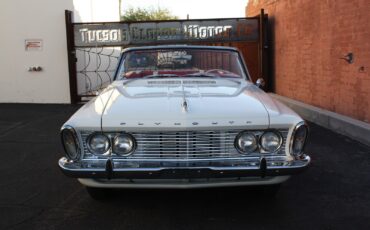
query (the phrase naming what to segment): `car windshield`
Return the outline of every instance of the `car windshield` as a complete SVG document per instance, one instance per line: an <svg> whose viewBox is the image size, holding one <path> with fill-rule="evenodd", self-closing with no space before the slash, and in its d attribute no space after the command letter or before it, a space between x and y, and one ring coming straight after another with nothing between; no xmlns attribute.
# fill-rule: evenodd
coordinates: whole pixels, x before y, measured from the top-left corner
<svg viewBox="0 0 370 230"><path fill-rule="evenodd" d="M167 49L154 49L129 51L124 57L119 70L119 79L151 78L191 77L214 78L245 78L245 74L242 67L238 53L236 51L226 50L190 48L171 48Z"/></svg>

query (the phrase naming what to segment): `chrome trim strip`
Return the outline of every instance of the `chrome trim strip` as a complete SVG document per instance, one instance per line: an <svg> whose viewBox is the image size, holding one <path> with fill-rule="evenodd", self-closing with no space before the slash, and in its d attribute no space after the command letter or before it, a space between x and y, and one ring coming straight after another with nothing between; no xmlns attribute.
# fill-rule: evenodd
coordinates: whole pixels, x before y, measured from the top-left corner
<svg viewBox="0 0 370 230"><path fill-rule="evenodd" d="M63 137L63 134L62 134L64 130L68 130L71 131L74 138L74 143L75 141L77 151L77 155L75 159L70 159L73 160L78 160L82 158L82 148L80 146L80 142L77 133L73 127L69 125L65 125L61 127L60 132L60 133L62 144L64 151L68 157L70 157L66 149Z"/></svg>
<svg viewBox="0 0 370 230"><path fill-rule="evenodd" d="M289 142L289 152L292 156L297 157L301 156L304 152L304 150L309 133L309 128L306 122L305 121L301 121L295 126L292 132L291 138ZM302 126L305 126L307 130L306 136L304 142L304 146L303 144L302 151L298 154L293 154L293 144L295 139L295 135L296 131Z"/></svg>
<svg viewBox="0 0 370 230"><path fill-rule="evenodd" d="M199 164L190 165L186 163L180 164L174 162L172 165L164 166L159 162L145 162L134 164L131 162L118 162L111 160L113 163L113 174L109 173L106 168L106 162L100 162L96 164L83 162L73 162L64 157L59 160L59 166L65 175L72 177L83 178L108 178L108 175L113 175L113 178L139 179L144 178L152 179L159 178L197 178L242 177L259 177L263 178L261 169L260 160L252 161L247 160L236 162L219 162L215 165ZM275 176L290 175L298 173L307 168L311 160L309 156L305 155L300 159L289 161L274 161L273 158L267 161L267 167L263 170L265 176Z"/></svg>
<svg viewBox="0 0 370 230"><path fill-rule="evenodd" d="M116 180L101 180L82 178L78 178L79 182L86 186L94 187L109 188L125 188L148 189L185 189L208 188L238 186L244 186L265 185L278 184L288 180L290 176L277 176L275 177L267 177L263 178L256 177L240 178L236 178L233 180L224 181L222 178L218 179L202 181L195 181L190 179L188 180L180 179L176 181L170 179L166 180L160 179L159 181L151 180L134 180L136 179L124 180L120 179Z"/></svg>
<svg viewBox="0 0 370 230"><path fill-rule="evenodd" d="M246 161L244 160L253 161L257 161L262 157L260 156L248 156L247 158L245 157L230 157L208 158L197 158L187 159L183 158L177 159L172 158L168 159L146 158L135 158L131 159L119 158L111 157L110 159L114 160L116 162L164 162L162 163L171 162L186 162L190 163L199 162L215 162L222 161L220 162L231 161ZM272 154L268 155L263 155L268 161L271 157L271 160L280 161L286 161L287 159L285 155L283 156L270 155ZM101 158L99 159L85 159L82 161L86 162L90 162L99 161L106 162L107 159L103 159Z"/></svg>

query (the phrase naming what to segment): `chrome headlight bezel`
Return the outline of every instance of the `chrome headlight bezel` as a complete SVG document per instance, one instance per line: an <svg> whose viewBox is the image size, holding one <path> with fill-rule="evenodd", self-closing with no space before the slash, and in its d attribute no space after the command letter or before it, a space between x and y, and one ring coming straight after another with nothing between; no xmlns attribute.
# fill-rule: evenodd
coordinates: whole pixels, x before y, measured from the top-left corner
<svg viewBox="0 0 370 230"><path fill-rule="evenodd" d="M267 153L274 153L280 150L281 147L283 143L283 138L281 133L276 130L266 130L259 138L259 145L263 151L265 151ZM273 150L268 150L263 144L263 137L268 134L271 134L269 133L275 134L279 139L277 147Z"/></svg>
<svg viewBox="0 0 370 230"><path fill-rule="evenodd" d="M280 153L282 147L284 143L285 139L283 135L279 130L275 129L269 129L265 130L246 130L239 132L235 138L234 142L234 146L239 153L241 154L245 154L245 155L253 153L258 154L273 154ZM252 150L248 152L243 151L239 145L238 142L241 136L246 133L248 133L254 136L257 144L255 148L254 147L252 152ZM269 134L267 133L274 133L279 139L279 143L277 147L272 151L269 150L265 148L262 144L262 138L265 134Z"/></svg>
<svg viewBox="0 0 370 230"><path fill-rule="evenodd" d="M97 156L105 156L110 154L111 146L111 141L109 137L103 133L101 132L94 132L87 137L86 142L86 146L89 152ZM104 151L100 152L98 152L92 148L90 143L92 139L93 138L97 136L100 136L105 138L106 139Z"/></svg>
<svg viewBox="0 0 370 230"><path fill-rule="evenodd" d="M112 152L117 155L122 157L126 157L130 155L136 150L136 146L137 146L136 140L131 134L127 133L121 133L117 135L116 135L113 140L112 145ZM121 153L118 151L116 145L119 144L115 142L119 139L117 138L121 138L123 137L127 138L128 141L126 142L130 142L131 146L130 150L125 152L126 153Z"/></svg>
<svg viewBox="0 0 370 230"><path fill-rule="evenodd" d="M77 133L73 127L68 125L66 125L61 128L60 132L63 148L68 159L71 160L75 161L80 159L81 155L81 151L80 144L77 134ZM71 153L69 148L66 146L67 144L65 136L65 132L66 134L68 131L71 136L72 136L73 144L76 152L75 153Z"/></svg>
<svg viewBox="0 0 370 230"><path fill-rule="evenodd" d="M290 141L289 150L291 155L297 157L301 156L304 152L304 150L307 140L309 133L309 128L306 122L305 121L301 121L293 129ZM294 145L296 140L297 134L296 136L297 132L301 129L304 129L305 131L305 135L303 141L302 147L301 147L300 151L296 152L294 152Z"/></svg>
<svg viewBox="0 0 370 230"><path fill-rule="evenodd" d="M234 147L236 148L239 153L244 154L249 154L255 152L258 148L258 140L256 136L253 132L249 131L241 131L235 138L234 143ZM246 151L241 147L239 142L241 138L244 135L250 135L254 140L254 144L255 146L250 149L252 150Z"/></svg>

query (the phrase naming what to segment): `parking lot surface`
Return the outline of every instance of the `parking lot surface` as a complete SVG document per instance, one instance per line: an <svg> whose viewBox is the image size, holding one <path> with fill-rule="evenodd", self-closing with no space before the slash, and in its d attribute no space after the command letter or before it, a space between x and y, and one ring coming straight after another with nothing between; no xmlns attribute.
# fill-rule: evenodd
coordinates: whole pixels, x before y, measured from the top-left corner
<svg viewBox="0 0 370 230"><path fill-rule="evenodd" d="M75 180L64 176L57 167L57 161L62 155L62 147L60 143L59 130L61 126L79 107L71 105L0 104L0 229L154 229L288 229L370 229L370 148L314 124L310 124L311 133L306 150L312 157L312 166L306 171L283 184L275 199L267 199L249 188L233 188L190 190L117 190L108 201L95 201L90 198L83 187Z"/></svg>

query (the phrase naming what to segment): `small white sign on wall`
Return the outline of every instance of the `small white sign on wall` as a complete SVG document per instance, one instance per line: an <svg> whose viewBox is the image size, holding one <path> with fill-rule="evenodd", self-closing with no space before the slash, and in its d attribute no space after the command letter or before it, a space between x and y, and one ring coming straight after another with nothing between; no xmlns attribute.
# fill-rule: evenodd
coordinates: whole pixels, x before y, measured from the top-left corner
<svg viewBox="0 0 370 230"><path fill-rule="evenodd" d="M25 50L28 51L42 51L43 45L43 40L41 39L26 39L25 42Z"/></svg>

